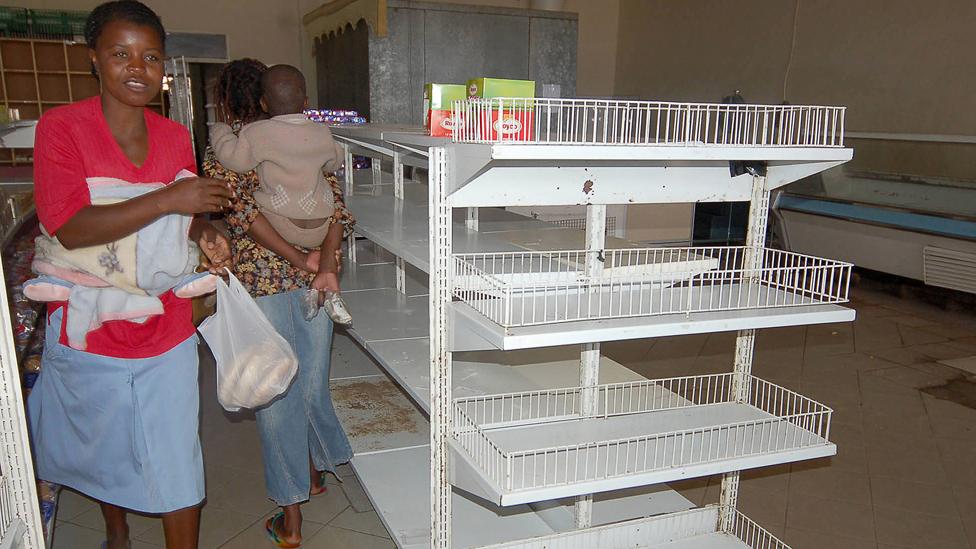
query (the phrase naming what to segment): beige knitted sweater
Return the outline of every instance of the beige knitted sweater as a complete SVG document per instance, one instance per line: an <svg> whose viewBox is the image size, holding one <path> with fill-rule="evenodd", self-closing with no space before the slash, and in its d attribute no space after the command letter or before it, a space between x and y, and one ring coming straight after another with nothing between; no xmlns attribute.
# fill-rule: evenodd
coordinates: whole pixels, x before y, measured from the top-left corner
<svg viewBox="0 0 976 549"><path fill-rule="evenodd" d="M320 219L329 217L335 212L332 191L322 172L334 172L342 163L343 153L326 125L309 120L303 113L278 116L249 124L236 135L228 124L218 123L210 127L211 143L216 157L223 166L236 172L243 173L256 168L262 187L253 196L261 207L279 215L295 219Z"/></svg>

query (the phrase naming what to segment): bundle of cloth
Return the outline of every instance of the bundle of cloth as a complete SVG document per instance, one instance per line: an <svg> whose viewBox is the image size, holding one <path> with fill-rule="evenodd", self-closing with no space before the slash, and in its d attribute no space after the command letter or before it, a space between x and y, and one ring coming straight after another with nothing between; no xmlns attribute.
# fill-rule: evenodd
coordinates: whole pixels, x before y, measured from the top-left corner
<svg viewBox="0 0 976 549"><path fill-rule="evenodd" d="M53 236L44 231L35 241L35 257L31 268L37 276L24 284L23 295L35 301L67 303L66 333L69 347L85 351L87 334L108 321L121 320L142 323L152 316L164 313L160 295L172 290L177 297L190 298L216 291L216 277L208 272L196 273L201 251L188 237L192 215L171 214L162 217L133 234L108 244L68 250ZM112 178L88 178L88 184L92 205L101 205L121 202L164 188L164 183L132 183ZM185 170L177 174L176 180L194 175Z"/></svg>

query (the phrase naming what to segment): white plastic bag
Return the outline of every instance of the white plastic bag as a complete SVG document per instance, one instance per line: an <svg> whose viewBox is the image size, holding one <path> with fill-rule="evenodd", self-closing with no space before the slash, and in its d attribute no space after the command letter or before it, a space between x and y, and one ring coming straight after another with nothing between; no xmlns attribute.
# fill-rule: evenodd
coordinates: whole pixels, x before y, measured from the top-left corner
<svg viewBox="0 0 976 549"><path fill-rule="evenodd" d="M252 298L233 274L228 273L229 284L218 279L216 292L217 302L216 312L199 326L199 331L208 344L216 360L218 401L227 411L237 411L243 408L251 409L263 406L287 390L297 372L298 364L297 358L287 341L277 332Z"/></svg>

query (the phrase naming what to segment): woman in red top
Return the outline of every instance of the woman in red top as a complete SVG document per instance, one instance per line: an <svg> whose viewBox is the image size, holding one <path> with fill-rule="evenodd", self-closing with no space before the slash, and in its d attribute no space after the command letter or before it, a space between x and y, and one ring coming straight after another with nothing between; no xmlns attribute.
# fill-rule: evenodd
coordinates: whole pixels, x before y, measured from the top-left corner
<svg viewBox="0 0 976 549"><path fill-rule="evenodd" d="M100 501L110 549L128 547L127 509L162 515L167 549L197 547L200 502L205 498L199 434L196 338L189 301L167 293L160 296L164 312L143 322L111 321L88 333L85 353L68 347L64 334L67 307L62 303L50 303L42 371L28 404L38 477L71 487ZM139 1L123 0L99 5L90 15L85 29L92 63L101 86L100 96L48 111L37 124L35 142L35 201L41 226L69 249L106 246L136 232L164 215L216 212L228 206L232 195L226 183L204 178L182 179L158 191L112 205L92 205L87 185L95 178L112 178L131 183L171 182L181 170L197 171L187 129L145 108L162 86L165 32L157 15ZM195 217L188 237L198 243L214 269L230 265L229 242L202 217Z"/></svg>

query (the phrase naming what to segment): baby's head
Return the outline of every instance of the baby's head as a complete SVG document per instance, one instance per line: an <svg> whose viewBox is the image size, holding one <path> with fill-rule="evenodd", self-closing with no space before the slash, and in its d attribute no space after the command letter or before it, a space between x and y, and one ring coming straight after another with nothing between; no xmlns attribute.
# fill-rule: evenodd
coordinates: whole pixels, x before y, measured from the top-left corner
<svg viewBox="0 0 976 549"><path fill-rule="evenodd" d="M262 96L261 103L263 108L272 116L300 113L304 111L307 105L306 85L304 77L300 70L290 65L280 64L269 68L262 74Z"/></svg>

